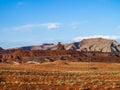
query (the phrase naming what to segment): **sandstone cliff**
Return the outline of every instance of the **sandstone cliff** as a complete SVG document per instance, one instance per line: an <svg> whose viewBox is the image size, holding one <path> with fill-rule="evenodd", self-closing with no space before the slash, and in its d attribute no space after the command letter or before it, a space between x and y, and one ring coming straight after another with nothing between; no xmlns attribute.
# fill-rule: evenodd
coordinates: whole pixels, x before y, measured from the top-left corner
<svg viewBox="0 0 120 90"><path fill-rule="evenodd" d="M120 47L119 43L115 42L117 41L107 39L99 38L93 38L91 39L85 39L80 42L79 43L79 47L81 47L77 50L84 51L94 51L107 52L120 52Z"/></svg>
<svg viewBox="0 0 120 90"><path fill-rule="evenodd" d="M93 38L91 39L85 39L79 42L72 43L70 44L64 44L58 43L58 45L50 44L45 44L38 46L23 47L16 49L5 50L1 49L0 52L0 62L5 62L9 63L15 61L13 62L24 63L30 62L28 63L38 62L40 63L45 62L49 62L59 60L75 61L86 62L92 61L93 62L120 62L120 45L116 41L107 39L99 38Z"/></svg>
<svg viewBox="0 0 120 90"><path fill-rule="evenodd" d="M85 39L79 42L72 43L68 44L63 44L65 50L71 50L84 51L89 52L93 51L106 52L120 52L120 44L114 40L99 38L93 38L89 39ZM42 44L44 45L36 46L30 46L26 47L28 46L24 47L19 48L21 49L26 50L56 50L57 49L57 45L51 44Z"/></svg>

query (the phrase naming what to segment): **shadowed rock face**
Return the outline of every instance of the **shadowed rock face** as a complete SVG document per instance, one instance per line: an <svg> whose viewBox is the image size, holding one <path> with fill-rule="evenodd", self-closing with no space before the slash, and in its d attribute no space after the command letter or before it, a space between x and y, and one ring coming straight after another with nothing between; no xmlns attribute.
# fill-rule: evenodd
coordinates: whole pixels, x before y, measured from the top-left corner
<svg viewBox="0 0 120 90"><path fill-rule="evenodd" d="M96 62L120 62L120 46L116 41L112 40L105 39L100 38L96 38L92 39L85 39L79 42L74 43L70 44L65 44L63 45L59 43L58 45L49 44L45 44L39 47L41 48L37 50L37 48L33 49L33 46L32 49L28 48L25 51L26 47L24 49L23 47L18 49L3 50L2 48L0 51L0 62L9 62L13 61L21 63L25 63L31 61L42 63L43 62L52 62L58 60L76 61L85 62L91 62L89 61Z"/></svg>
<svg viewBox="0 0 120 90"><path fill-rule="evenodd" d="M0 47L0 51L3 50L4 50L4 49Z"/></svg>
<svg viewBox="0 0 120 90"><path fill-rule="evenodd" d="M42 44L44 45L36 46L31 46L21 47L21 49L26 50L50 50L53 46L54 48L54 44Z"/></svg>
<svg viewBox="0 0 120 90"><path fill-rule="evenodd" d="M119 43L115 42L117 41L111 40L100 38L94 38L92 39L86 39L82 40L79 44L80 46L79 50L82 51L94 51L107 52L120 52L120 48Z"/></svg>
<svg viewBox="0 0 120 90"><path fill-rule="evenodd" d="M26 50L59 50L57 49L61 50L59 49L71 50L84 51L88 52L92 51L107 52L120 52L120 44L113 40L106 39L100 38L93 38L91 39L85 39L79 42L72 43L68 44L65 44L61 46L61 44L56 45L52 44L45 44L38 46L30 46L26 47L28 46L24 47L19 48L21 49Z"/></svg>
<svg viewBox="0 0 120 90"><path fill-rule="evenodd" d="M11 52L9 52L2 55L0 59L1 59L2 62L9 62L13 61L21 63L25 63L29 61L40 62L38 63L47 62L51 62L59 60L63 60L64 62L64 60L68 61L81 62L120 62L120 53L118 52L119 53L105 52L82 52L74 50L41 50L43 51L39 50L16 50L10 53Z"/></svg>
<svg viewBox="0 0 120 90"><path fill-rule="evenodd" d="M59 42L57 45L57 50L65 50L64 45L63 45Z"/></svg>
<svg viewBox="0 0 120 90"><path fill-rule="evenodd" d="M0 47L0 62L2 62L2 54L4 50L4 49Z"/></svg>

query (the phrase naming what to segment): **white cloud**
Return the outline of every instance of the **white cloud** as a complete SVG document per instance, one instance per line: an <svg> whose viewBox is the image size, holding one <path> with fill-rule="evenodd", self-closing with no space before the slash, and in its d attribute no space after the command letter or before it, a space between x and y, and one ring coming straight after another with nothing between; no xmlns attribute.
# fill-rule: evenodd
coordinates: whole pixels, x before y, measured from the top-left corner
<svg viewBox="0 0 120 90"><path fill-rule="evenodd" d="M27 24L25 25L14 27L14 30L31 30L33 28L37 28L41 27L41 24Z"/></svg>
<svg viewBox="0 0 120 90"><path fill-rule="evenodd" d="M60 24L58 23L43 23L41 24L28 24L20 26L15 27L12 29L16 30L27 31L28 29L28 31L33 29L34 28L46 28L51 30L55 29L60 28Z"/></svg>
<svg viewBox="0 0 120 90"><path fill-rule="evenodd" d="M60 25L59 23L43 23L45 24L41 24L41 26L46 27L48 29L57 29L61 26Z"/></svg>
<svg viewBox="0 0 120 90"><path fill-rule="evenodd" d="M120 36L116 35L95 35L93 36L85 36L81 37L83 36L73 38L74 41L80 41L84 39L93 38L103 38L117 40L115 39L120 39Z"/></svg>
<svg viewBox="0 0 120 90"><path fill-rule="evenodd" d="M31 31L36 28L40 28L42 29L46 28L44 29L54 30L59 29L61 27L61 23L56 23L52 22L54 23L45 23L31 24L25 24L23 25L10 28L4 28L7 30L11 30L24 31ZM81 21L79 22L74 22L70 24L69 23L69 27L71 27L73 29L79 29L80 26L88 23L88 21ZM64 26L67 26L67 24L64 24Z"/></svg>

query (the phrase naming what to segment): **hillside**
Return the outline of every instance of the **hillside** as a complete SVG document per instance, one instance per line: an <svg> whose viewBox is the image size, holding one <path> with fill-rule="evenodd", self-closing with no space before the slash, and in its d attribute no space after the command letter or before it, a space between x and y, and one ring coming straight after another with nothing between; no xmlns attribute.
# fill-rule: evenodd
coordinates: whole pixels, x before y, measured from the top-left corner
<svg viewBox="0 0 120 90"><path fill-rule="evenodd" d="M11 63L15 62L22 63L36 63L51 62L59 60L67 61L82 62L116 62L120 62L120 44L113 40L104 39L100 38L95 38L93 39L85 39L79 42L77 42L69 44L64 44L58 43L57 45L51 44L45 44L38 46L21 47L16 49L12 49L4 50L2 49L0 52L0 62Z"/></svg>
<svg viewBox="0 0 120 90"><path fill-rule="evenodd" d="M101 38L93 38L91 39L85 39L80 42L78 43L80 44L78 44L80 48L77 50L84 51L94 51L107 52L120 52L120 47L119 43L114 40L105 39Z"/></svg>
<svg viewBox="0 0 120 90"><path fill-rule="evenodd" d="M93 38L89 39L85 39L79 42L76 42L68 44L63 44L66 50L71 50L84 51L89 52L93 51L108 52L120 52L120 44L114 40L99 38ZM57 49L57 45L51 44L42 44L44 45L36 46L32 46L20 47L20 49L27 50L56 50Z"/></svg>
<svg viewBox="0 0 120 90"><path fill-rule="evenodd" d="M0 51L4 50L1 46L0 48Z"/></svg>

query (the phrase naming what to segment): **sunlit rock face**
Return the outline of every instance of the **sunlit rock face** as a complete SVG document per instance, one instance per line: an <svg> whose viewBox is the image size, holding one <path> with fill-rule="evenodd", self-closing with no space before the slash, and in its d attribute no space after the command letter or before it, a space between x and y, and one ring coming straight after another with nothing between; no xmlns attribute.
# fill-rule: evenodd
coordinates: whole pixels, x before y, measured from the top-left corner
<svg viewBox="0 0 120 90"><path fill-rule="evenodd" d="M82 51L89 52L93 51L106 52L120 52L120 44L114 40L107 39L101 38L92 38L88 39L84 39L81 41L72 43L64 44L58 43L57 45L53 44L45 44L37 46L32 46L20 47L20 49L25 50L73 50Z"/></svg>
<svg viewBox="0 0 120 90"><path fill-rule="evenodd" d="M79 42L79 49L77 50L82 51L94 51L107 52L120 52L120 47L119 43L115 42L117 41L107 39L99 38L93 38L91 39L85 39Z"/></svg>

